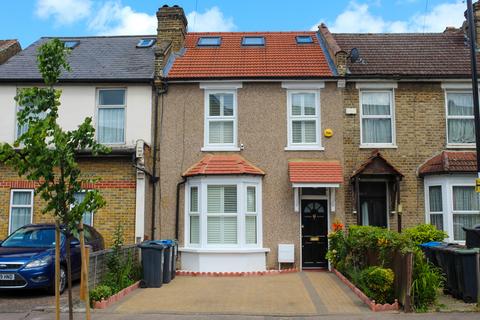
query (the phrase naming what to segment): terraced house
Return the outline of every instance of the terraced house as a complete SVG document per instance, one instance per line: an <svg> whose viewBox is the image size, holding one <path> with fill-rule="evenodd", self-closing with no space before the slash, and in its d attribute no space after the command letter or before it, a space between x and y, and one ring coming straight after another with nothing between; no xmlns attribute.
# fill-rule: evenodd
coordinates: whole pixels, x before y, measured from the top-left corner
<svg viewBox="0 0 480 320"><path fill-rule="evenodd" d="M398 230L421 223L430 223L447 232L449 241L461 242L465 240L465 234L461 227L471 227L480 222L478 197L474 190L476 170L475 142L469 49L463 29L448 28L442 33L418 34L331 34L323 24L319 29L339 70L343 70L346 82L343 98L343 121L345 216L347 224L374 225ZM476 5L476 16L480 6Z"/></svg>
<svg viewBox="0 0 480 320"><path fill-rule="evenodd" d="M106 206L95 213L85 213L84 222L94 226L104 237L107 245L111 244L113 231L118 223L123 224L126 243L132 243L144 237L144 215L150 199L149 180L143 170L151 164L152 92L154 48L155 39L138 36L126 37L93 37L61 38L65 45L72 49L69 59L72 70L61 75L58 89L62 90L61 105L59 112L59 123L65 129L74 129L87 117L93 117L98 141L110 147L113 151L108 155L93 157L88 151L78 155L83 175L98 181L84 187L99 189L107 202ZM42 80L36 66L36 49L50 38L41 38L23 51L19 53L0 66L0 104L2 119L0 130L0 141L12 143L27 129L18 125L16 119L17 110L22 107L15 104L14 98L20 88L42 85ZM0 238L2 239L22 225L50 220L51 216L41 214L42 202L33 192L35 183L17 175L6 166L0 165Z"/></svg>
<svg viewBox="0 0 480 320"><path fill-rule="evenodd" d="M263 32L187 33L187 22L182 8L164 6L157 12L159 49L156 53L156 83L159 89L159 122L160 175L159 213L155 221L157 236L179 238L182 269L196 271L256 271L278 267L278 258L306 268L326 267L327 233L338 212L343 213L343 114L341 89L337 87L335 67L323 49L325 44L317 32Z"/></svg>

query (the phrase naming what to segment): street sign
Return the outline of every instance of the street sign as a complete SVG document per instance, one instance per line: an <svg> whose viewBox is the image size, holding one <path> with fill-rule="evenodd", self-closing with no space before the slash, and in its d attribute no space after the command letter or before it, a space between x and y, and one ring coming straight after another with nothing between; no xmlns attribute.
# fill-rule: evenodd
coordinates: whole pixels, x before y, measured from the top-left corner
<svg viewBox="0 0 480 320"><path fill-rule="evenodd" d="M480 193L480 178L476 178L476 182L475 191L478 193Z"/></svg>

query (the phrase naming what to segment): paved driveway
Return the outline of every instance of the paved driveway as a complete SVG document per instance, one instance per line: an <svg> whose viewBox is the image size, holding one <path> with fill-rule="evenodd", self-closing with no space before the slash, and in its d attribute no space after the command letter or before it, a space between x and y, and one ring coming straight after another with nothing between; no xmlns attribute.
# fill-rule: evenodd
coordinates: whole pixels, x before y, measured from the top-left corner
<svg viewBox="0 0 480 320"><path fill-rule="evenodd" d="M139 289L129 296L106 311L123 314L152 314L156 313L173 314L213 314L234 315L307 316L335 314L358 314L370 312L368 308L342 283L333 274L326 272L304 272L300 273L264 276L238 277L190 277L184 276L176 277L173 282L160 288Z"/></svg>
<svg viewBox="0 0 480 320"><path fill-rule="evenodd" d="M33 310L50 310L54 308L55 303L54 296L50 295L44 290L40 289L36 290L6 290L0 291L0 319L2 319L2 314L7 313L17 313L29 312ZM74 305L80 304L79 298L79 282L74 282L72 289L74 301ZM61 295L61 301L62 309L67 309L68 305L68 297L67 290Z"/></svg>

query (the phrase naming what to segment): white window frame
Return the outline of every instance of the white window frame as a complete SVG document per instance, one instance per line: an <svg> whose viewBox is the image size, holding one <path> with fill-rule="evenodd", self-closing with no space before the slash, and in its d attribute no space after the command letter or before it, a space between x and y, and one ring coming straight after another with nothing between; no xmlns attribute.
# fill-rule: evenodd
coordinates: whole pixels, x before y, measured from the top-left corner
<svg viewBox="0 0 480 320"><path fill-rule="evenodd" d="M395 111L395 88L389 89L359 89L359 93L360 127L360 148L397 148L396 141L396 134ZM392 143L367 143L363 141L363 119L391 119L391 131ZM388 93L390 98L390 115L363 115L363 93Z"/></svg>
<svg viewBox="0 0 480 320"><path fill-rule="evenodd" d="M445 214L444 197L444 186L441 184L437 184L433 183L426 186L425 187L425 209L426 215L425 219L426 223L430 224L431 222L431 214L441 214L443 218L442 222L444 231L446 232L445 218L446 212ZM430 206L430 187L440 187L441 191L442 207L442 211L431 211Z"/></svg>
<svg viewBox="0 0 480 320"><path fill-rule="evenodd" d="M89 226L93 227L94 225L94 212L92 211L90 211L91 219L92 224ZM89 191L90 190L82 190L78 192L76 193L85 193ZM83 220L83 214L82 216L82 222Z"/></svg>
<svg viewBox="0 0 480 320"><path fill-rule="evenodd" d="M247 249L261 249L263 244L262 233L262 184L261 177L251 176L252 177L236 176L221 176L219 177L205 176L203 177L194 177L189 179L186 184L184 189L186 193L184 206L185 218L184 241L186 249L204 249L212 251L219 250L236 250L241 251ZM237 213L232 213L208 214L207 209L207 191L208 185L237 185ZM207 237L207 216L237 216L237 244L208 244ZM245 223L247 214L246 194L247 186L255 186L256 190L257 243L253 244L246 244L246 231ZM199 244L190 244L190 188L198 186L199 211L200 239Z"/></svg>
<svg viewBox="0 0 480 320"><path fill-rule="evenodd" d="M202 203L200 195L201 184L197 183L190 183L186 188L186 192L185 201L186 199L185 207L186 211L185 230L185 236L186 242L191 247L199 247L201 242L201 203ZM199 220L199 243L191 243L190 240L191 231L190 228L190 216L198 216ZM192 212L190 207L191 203L191 189L195 187L197 188L197 212Z"/></svg>
<svg viewBox="0 0 480 320"><path fill-rule="evenodd" d="M126 87L97 87L96 90L96 114L95 135L98 142L98 136L100 122L99 117L100 109L115 109L124 108L124 127L123 142L107 143L99 142L105 145L126 145L127 127L127 95L128 91ZM124 105L100 105L100 91L108 91L111 90L124 90Z"/></svg>
<svg viewBox="0 0 480 320"><path fill-rule="evenodd" d="M9 221L8 232L9 236L15 230L11 230L12 224L12 210L14 207L17 208L30 208L30 223L34 222L33 221L34 207L34 190L32 189L11 189L10 194L10 198L9 217ZM31 194L31 205L13 205L13 196L15 192L30 192Z"/></svg>
<svg viewBox="0 0 480 320"><path fill-rule="evenodd" d="M288 151L301 150L314 150L318 151L324 150L322 145L321 132L321 118L320 95L320 90L300 89L287 89L287 135L288 133L287 142L287 147L284 149ZM292 125L293 121L312 121L313 119L316 123L316 143L293 143L293 132ZM297 116L292 115L292 96L295 94L315 94L315 115L303 115Z"/></svg>
<svg viewBox="0 0 480 320"><path fill-rule="evenodd" d="M449 89L444 90L445 109L445 113L446 147L449 148L475 148L475 142L471 143L449 143L449 137L448 132L449 130L448 123L450 119L474 119L474 115L468 116L450 116L448 113L448 94L472 94L472 103L473 101L473 95L471 90L463 90L459 89L455 90Z"/></svg>
<svg viewBox="0 0 480 320"><path fill-rule="evenodd" d="M201 151L239 151L238 144L238 118L237 95L237 89L205 89L204 92L204 145ZM217 121L233 121L233 143L209 143L209 126L210 122L214 122ZM209 116L210 106L210 101L209 97L213 94L233 94L233 116Z"/></svg>
<svg viewBox="0 0 480 320"><path fill-rule="evenodd" d="M480 211L454 211L453 204L453 187L464 186L474 187L476 175L474 174L459 174L457 175L435 175L424 177L425 210L425 221L430 224L429 208L430 210L429 201L429 186L442 186L442 196L443 222L444 230L448 235L446 241L462 244L466 242L462 240L454 240L453 214L475 214Z"/></svg>

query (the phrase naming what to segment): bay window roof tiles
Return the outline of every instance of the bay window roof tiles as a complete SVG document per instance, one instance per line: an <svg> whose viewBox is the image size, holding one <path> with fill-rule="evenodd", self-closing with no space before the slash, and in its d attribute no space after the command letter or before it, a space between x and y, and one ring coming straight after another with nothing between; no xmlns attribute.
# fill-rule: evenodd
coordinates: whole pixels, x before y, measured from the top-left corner
<svg viewBox="0 0 480 320"><path fill-rule="evenodd" d="M263 175L266 173L254 165L240 155L214 155L210 154L205 156L198 162L185 171L182 176L185 177L189 177L201 175L240 175L244 174L253 175Z"/></svg>
<svg viewBox="0 0 480 320"><path fill-rule="evenodd" d="M253 78L325 78L334 76L315 32L302 32L242 32L188 33L186 36L185 49L182 55L176 58L166 77L172 79ZM203 37L221 37L221 42L220 46L197 46L198 40ZM241 44L244 37L264 37L266 43L261 46L246 46ZM312 36L313 44L297 44L296 36Z"/></svg>
<svg viewBox="0 0 480 320"><path fill-rule="evenodd" d="M476 157L476 152L470 151L442 151L441 153L429 159L422 165L420 167L418 171L419 175L422 176L434 174L457 173L470 173L477 172Z"/></svg>

